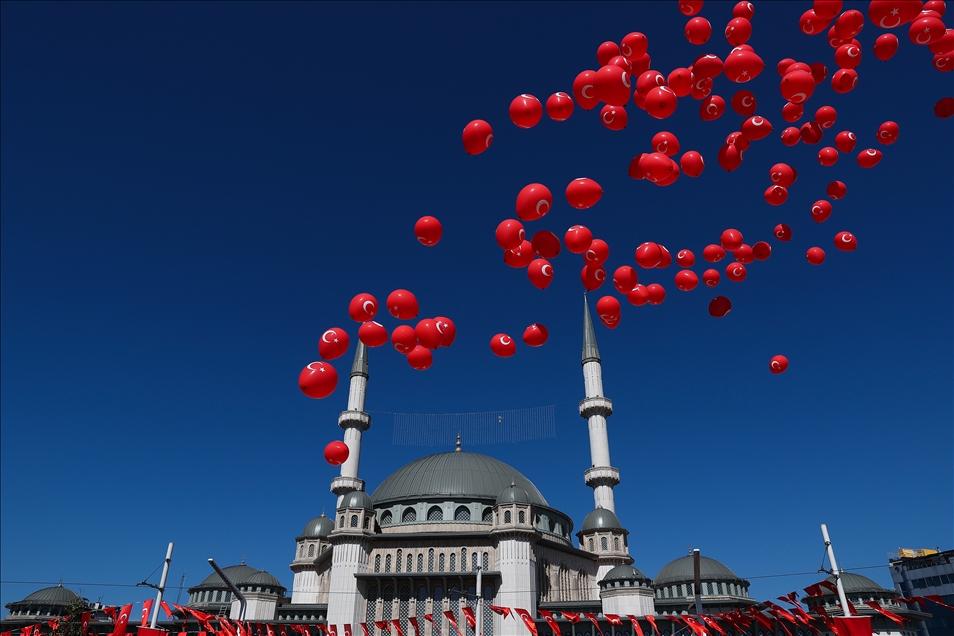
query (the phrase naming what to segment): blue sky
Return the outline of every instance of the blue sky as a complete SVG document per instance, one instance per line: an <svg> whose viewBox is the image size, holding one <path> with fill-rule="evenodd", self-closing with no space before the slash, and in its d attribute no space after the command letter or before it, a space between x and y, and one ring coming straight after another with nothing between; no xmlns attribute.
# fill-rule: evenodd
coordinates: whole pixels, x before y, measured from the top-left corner
<svg viewBox="0 0 954 636"><path fill-rule="evenodd" d="M597 325L606 393L615 403L609 426L613 464L622 472L615 499L638 567L651 576L691 544L753 582L752 595L767 599L817 581L820 576L759 577L816 571L823 551L818 523L827 523L843 567L886 565L886 553L899 547L952 547L952 128L931 110L952 84L900 30L901 48L888 64L875 60L870 47L880 31L865 25L859 86L844 96L821 84L805 110L834 105L839 120L818 146L783 147L776 61L784 57L836 66L826 41L801 35L796 20L811 2L757 3L751 41L767 69L748 86L777 132L751 146L740 169L728 174L714 161L718 147L743 119L730 111L714 122L702 122L690 97L663 123L629 105L629 127L615 133L578 107L568 121L518 130L506 115L513 96L570 91L577 72L595 69L598 44L639 30L647 35L654 68L666 73L704 53L729 53L721 32L733 3L707 2L702 12L716 31L707 45L693 47L681 36L685 20L673 2L630 4L314 4L4 3L0 8L0 204L2 208L2 444L0 448L0 604L18 600L42 585L13 583L64 580L88 597L116 604L149 596L131 587L160 565L168 541L177 543L169 580L194 585L211 573L205 559L264 567L290 588L294 538L309 519L334 505L322 448L342 435L335 418L346 406L347 384L320 402L303 397L295 384L301 367L316 359L320 332L335 325L358 335L346 307L353 294L406 288L417 294L422 316L449 315L459 328L455 345L437 352L432 369L417 373L389 345L372 351L368 409L380 412L365 438L361 474L371 490L399 466L441 448L392 445L392 413L450 413L556 405L557 438L468 448L514 464L579 525L593 502L581 475L589 465L585 424L575 412L582 396L580 258L565 251L554 261L555 281L542 292L503 262L492 234L525 184L541 181L554 192L555 209L527 229L557 232L581 222L610 244L609 266L633 265L633 249L646 240L695 251L701 276L701 250L729 226L773 245L772 258L750 265L747 281L681 293L671 283L678 268L640 272L640 282L664 284L668 297L659 307L623 305L622 325L612 331ZM706 172L664 188L626 177L626 167L664 129L706 158ZM841 129L885 153L879 166L863 171L849 154L827 169L814 156ZM548 345L498 360L487 347L493 333L518 335L533 321L549 327ZM800 172L785 205L771 208L762 198L771 165L781 160ZM583 175L599 181L606 194L591 210L574 211L561 196L566 183ZM461 149L460 130L475 117L491 122L495 136L491 150L472 158ZM829 221L816 226L808 211L835 178L849 186ZM411 227L425 213L441 219L445 237L432 249L416 244ZM882 148L873 137L883 120L899 122L899 142ZM708 301L728 294L735 309L722 321L708 317ZM859 237L854 253L834 251L831 237L845 229ZM781 352L792 364L783 376L768 373L768 359ZM829 254L822 267L808 265L804 250L818 244ZM778 222L790 224L795 236L787 245L770 238ZM728 101L738 88L722 76L713 90ZM890 586L886 568L859 571ZM354 347L336 365L345 376Z"/></svg>

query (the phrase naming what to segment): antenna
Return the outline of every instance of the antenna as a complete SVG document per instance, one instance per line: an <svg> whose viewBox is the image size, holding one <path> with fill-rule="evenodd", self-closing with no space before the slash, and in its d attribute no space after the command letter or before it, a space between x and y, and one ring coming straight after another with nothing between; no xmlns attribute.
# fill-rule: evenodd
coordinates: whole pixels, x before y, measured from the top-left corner
<svg viewBox="0 0 954 636"><path fill-rule="evenodd" d="M181 577L180 583L176 599L176 604L180 604L181 592L184 586L184 583L186 579L186 574L184 571Z"/></svg>

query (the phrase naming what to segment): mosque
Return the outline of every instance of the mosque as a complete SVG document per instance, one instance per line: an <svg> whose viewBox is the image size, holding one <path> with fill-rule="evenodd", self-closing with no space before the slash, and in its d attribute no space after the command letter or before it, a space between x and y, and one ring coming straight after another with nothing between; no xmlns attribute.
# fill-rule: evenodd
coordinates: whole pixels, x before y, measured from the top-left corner
<svg viewBox="0 0 954 636"><path fill-rule="evenodd" d="M362 436L372 423L365 409L368 378L368 350L358 342L351 371L348 404L338 420L350 453L330 487L338 500L333 518L322 515L307 522L295 542L291 596L275 576L243 564L223 569L247 600L245 620L293 624L324 624L338 636L358 636L365 627L370 636L383 636L384 629L397 635L434 636L455 634L451 618L462 636L475 636L467 618L474 618L484 636L528 636L527 628L519 618L501 616L490 607L526 609L542 635L555 636L597 636L589 620L573 624L558 616L552 624L537 619L537 611L593 615L610 636L635 636L625 616L653 617L659 636L669 636L682 628L670 617L694 612L694 557L688 554L670 562L652 579L635 566L629 552L628 533L615 513L614 489L620 482L619 470L611 465L607 427L614 405L603 393L600 355L589 310L584 300L582 366L585 392L578 411L588 424L591 466L584 474L585 483L593 489L594 506L574 535L574 521L550 504L541 491L517 469L488 456L457 449L420 458L395 471L369 494L359 474ZM701 606L705 615L761 606L749 593L749 583L717 560L700 557ZM898 594L859 574L842 575L848 597L861 614L869 615L878 636L917 636L914 626L903 630L863 603L874 599L894 613L916 622L930 616L889 600ZM238 619L240 604L217 573L188 590L190 608ZM11 611L4 625L35 619L32 596L66 597L50 587L8 607ZM750 633L727 631L727 636L813 636L806 628L764 633L756 625ZM831 607L838 599L828 596L808 600ZM613 626L606 616L623 616L625 623ZM42 607L43 614L55 613L55 607Z"/></svg>

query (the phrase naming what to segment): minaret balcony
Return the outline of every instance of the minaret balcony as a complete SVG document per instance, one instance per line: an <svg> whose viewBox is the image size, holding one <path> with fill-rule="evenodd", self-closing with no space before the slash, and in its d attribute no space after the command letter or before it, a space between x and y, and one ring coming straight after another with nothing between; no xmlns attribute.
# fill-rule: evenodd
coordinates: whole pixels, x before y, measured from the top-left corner
<svg viewBox="0 0 954 636"><path fill-rule="evenodd" d="M591 487L602 486L607 486L614 487L620 483L619 472L617 468L605 466L599 466L588 469L584 474L585 482L587 486Z"/></svg>
<svg viewBox="0 0 954 636"><path fill-rule="evenodd" d="M579 404L579 410L581 417L588 418L593 415L601 415L607 418L613 414L612 402L609 398L603 397L592 397L582 400Z"/></svg>
<svg viewBox="0 0 954 636"><path fill-rule="evenodd" d="M331 492L337 496L341 496L353 491L364 491L365 481L355 477L339 476L333 479L331 483Z"/></svg>
<svg viewBox="0 0 954 636"><path fill-rule="evenodd" d="M338 419L339 426L344 429L351 428L358 428L362 433L371 427L371 420L370 415L362 411L352 411L350 410L341 412Z"/></svg>

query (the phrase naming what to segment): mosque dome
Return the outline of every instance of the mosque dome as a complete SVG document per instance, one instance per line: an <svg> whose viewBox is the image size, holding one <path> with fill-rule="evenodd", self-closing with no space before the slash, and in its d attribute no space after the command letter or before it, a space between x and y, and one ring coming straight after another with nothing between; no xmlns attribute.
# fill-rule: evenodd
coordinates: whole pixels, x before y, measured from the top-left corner
<svg viewBox="0 0 954 636"><path fill-rule="evenodd" d="M658 587L668 585L673 583L694 582L694 570L693 555L689 554L674 560L663 567L654 579L654 586ZM714 559L704 556L700 556L700 576L702 581L715 582L726 582L741 583L747 587L749 583L736 575L724 564Z"/></svg>
<svg viewBox="0 0 954 636"><path fill-rule="evenodd" d="M650 579L638 569L629 564L620 564L611 569L602 579L602 583L608 583L618 581L645 581L649 583Z"/></svg>
<svg viewBox="0 0 954 636"><path fill-rule="evenodd" d="M334 529L334 522L323 513L320 516L313 519L307 523L301 535L303 537L312 537L327 538Z"/></svg>
<svg viewBox="0 0 954 636"><path fill-rule="evenodd" d="M284 590L285 589L277 578L264 570L261 570L248 577L243 583L244 587L259 586L273 588Z"/></svg>
<svg viewBox="0 0 954 636"><path fill-rule="evenodd" d="M412 462L397 470L381 483L371 496L375 506L380 506L398 502L417 502L429 499L479 499L496 501L498 495L512 484L525 491L531 504L548 506L546 500L534 484L516 469L503 462L481 454L451 451L428 456Z"/></svg>
<svg viewBox="0 0 954 636"><path fill-rule="evenodd" d="M870 593L888 593L895 595L894 591L888 590L871 579L862 575L848 572L841 572L840 575L844 589L847 594ZM834 584L836 578L832 575L825 579ZM823 588L826 595L833 595L836 593Z"/></svg>
<svg viewBox="0 0 954 636"><path fill-rule="evenodd" d="M617 516L610 510L599 507L593 510L586 516L581 527L581 532L585 532L594 530L623 529L622 525Z"/></svg>
<svg viewBox="0 0 954 636"><path fill-rule="evenodd" d="M80 596L72 591L60 585L55 586L42 589L32 593L23 599L22 603L26 603L40 605L61 605L66 606L82 600Z"/></svg>
<svg viewBox="0 0 954 636"><path fill-rule="evenodd" d="M372 509L372 500L370 496L363 491L351 491L343 496L339 509L348 508L357 508L369 510Z"/></svg>
<svg viewBox="0 0 954 636"><path fill-rule="evenodd" d="M532 503L530 496L525 489L515 485L510 485L498 494L495 504L497 505L509 503L519 503L528 504Z"/></svg>
<svg viewBox="0 0 954 636"><path fill-rule="evenodd" d="M45 617L62 616L70 605L77 603L88 604L88 601L72 591L59 585L38 590L30 594L20 601L14 601L4 606L11 611L5 620L24 620L28 617L35 622L38 616Z"/></svg>
<svg viewBox="0 0 954 636"><path fill-rule="evenodd" d="M243 564L230 566L221 569L234 584L244 583L247 578L260 571ZM205 588L229 589L217 572L213 572L200 583L190 590Z"/></svg>

